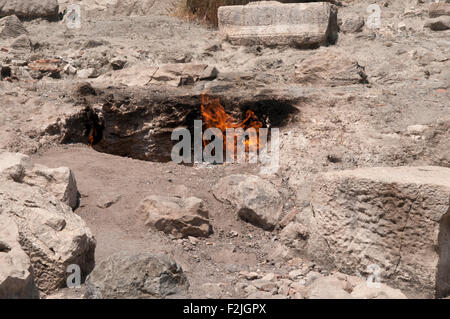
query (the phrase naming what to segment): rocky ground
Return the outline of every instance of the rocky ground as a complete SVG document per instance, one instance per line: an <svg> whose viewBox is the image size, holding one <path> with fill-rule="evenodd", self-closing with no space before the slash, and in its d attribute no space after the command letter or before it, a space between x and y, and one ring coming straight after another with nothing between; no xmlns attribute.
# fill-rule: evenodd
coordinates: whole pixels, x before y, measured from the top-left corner
<svg viewBox="0 0 450 319"><path fill-rule="evenodd" d="M342 1L338 3L339 36L335 44L312 49L258 45L242 46L225 41L218 30L179 16L176 1L135 1L93 0L73 1L82 7L81 29L68 29L60 19L69 1L61 0L57 9L51 1L41 1L40 18L23 11L0 20L0 179L0 224L8 225L0 229L0 297L83 298L129 297L134 298L367 298L446 297L450 289L450 103L450 31L446 27L449 3L430 13L430 1ZM187 127L200 115L201 93L206 91L221 98L227 112L241 118L247 109L254 110L267 127L280 127L280 169L274 174L262 171L260 164L181 165L170 162L170 132L177 126ZM85 276L94 269L87 283L76 289L64 288L68 264L79 264ZM367 7L374 2L381 6L381 28L372 29L367 23ZM102 137L90 148L88 134L94 129L102 130ZM375 288L366 283L368 276L379 276L381 284ZM7 280L20 278L22 284L16 289ZM0 17L7 11L0 6ZM135 273L148 275L136 279Z"/></svg>

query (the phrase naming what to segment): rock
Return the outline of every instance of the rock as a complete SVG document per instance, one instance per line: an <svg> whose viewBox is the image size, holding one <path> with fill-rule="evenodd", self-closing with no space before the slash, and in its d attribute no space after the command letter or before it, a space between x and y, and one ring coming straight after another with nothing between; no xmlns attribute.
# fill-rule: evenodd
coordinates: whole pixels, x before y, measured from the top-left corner
<svg viewBox="0 0 450 319"><path fill-rule="evenodd" d="M281 196L275 187L269 182L257 176L237 174L228 176L223 178L214 186L213 191L214 196L220 201L229 204L236 209L238 216L242 219L264 229L269 230L273 229L277 223L283 206Z"/></svg>
<svg viewBox="0 0 450 319"><path fill-rule="evenodd" d="M216 68L205 64L194 64L178 63L176 64L168 64L160 66L157 71L153 75L150 84L161 84L174 86L176 87L191 84L200 80L210 80L216 78L218 72Z"/></svg>
<svg viewBox="0 0 450 319"><path fill-rule="evenodd" d="M295 72L294 79L296 83L311 85L340 86L367 83L367 76L365 72L365 68L356 61L344 54L338 51L325 50L315 54L299 63L295 65Z"/></svg>
<svg viewBox="0 0 450 319"><path fill-rule="evenodd" d="M420 135L424 133L429 127L425 125L422 125L419 124L415 125L411 125L407 127L407 133L411 135Z"/></svg>
<svg viewBox="0 0 450 319"><path fill-rule="evenodd" d="M22 24L18 17L14 15L10 15L0 19L0 39L15 38L19 37L20 35L24 35L28 34L28 32ZM1 6L1 1L0 4Z"/></svg>
<svg viewBox="0 0 450 319"><path fill-rule="evenodd" d="M202 293L202 296L207 299L220 299L224 294L223 288L221 283L204 283L206 284L202 284L200 289Z"/></svg>
<svg viewBox="0 0 450 319"><path fill-rule="evenodd" d="M191 236L198 237L206 237L211 234L212 228L209 222L208 213L204 206L204 202L200 199L195 197L190 197L186 198L180 197L158 196L153 195L146 198L140 203L137 209L138 213L145 215L146 219L145 224L168 234L171 234L179 238Z"/></svg>
<svg viewBox="0 0 450 319"><path fill-rule="evenodd" d="M73 209L77 208L79 196L75 177L71 169L66 167L54 168L54 169L39 165L35 165L32 169L25 171L25 175L23 178L23 183L33 186L37 186L51 193L58 199Z"/></svg>
<svg viewBox="0 0 450 319"><path fill-rule="evenodd" d="M326 267L335 268L344 273L368 273L370 267L378 267L382 278L389 278L389 284L405 290L419 289L428 295L440 297L450 292L450 261L448 257L450 249L449 239L450 229L449 203L450 197L450 168L431 167L389 167L367 168L320 174L314 182L312 204L314 213L310 222L310 238L308 242L308 254L312 260Z"/></svg>
<svg viewBox="0 0 450 319"><path fill-rule="evenodd" d="M278 291L278 288L276 283L272 281L261 279L260 279L252 282L252 285L256 287L259 291L265 291L269 292Z"/></svg>
<svg viewBox="0 0 450 319"><path fill-rule="evenodd" d="M58 19L58 15L59 7L58 0L0 0L0 17L15 15L20 18L28 20L36 18L43 18L51 20L55 20Z"/></svg>
<svg viewBox="0 0 450 319"><path fill-rule="evenodd" d="M294 248L300 252L306 253L307 248L307 244L309 236L309 232L306 226L300 223L294 222L290 222L280 233L280 238L283 243L290 248Z"/></svg>
<svg viewBox="0 0 450 319"><path fill-rule="evenodd" d="M284 4L274 1L264 1L262 2L253 2L244 6L224 6L219 8L218 13L218 20L220 33L229 41L234 44L249 45L283 46L287 45L302 48L314 48L327 43L335 43L337 39L337 8L329 3L322 2L318 3L306 3Z"/></svg>
<svg viewBox="0 0 450 319"><path fill-rule="evenodd" d="M110 193L106 193L108 194L104 194L100 195L100 197L97 202L97 207L102 208L107 208L118 202L120 200L121 196L120 194Z"/></svg>
<svg viewBox="0 0 450 319"><path fill-rule="evenodd" d="M440 16L440 17L428 19L425 24L424 27L429 28L434 31L442 31L450 29L450 16Z"/></svg>
<svg viewBox="0 0 450 319"><path fill-rule="evenodd" d="M25 174L25 170L32 169L33 165L29 156L23 154L6 152L2 151L4 152L0 152L0 178L5 179L12 180L21 183Z"/></svg>
<svg viewBox="0 0 450 319"><path fill-rule="evenodd" d="M346 283L332 276L327 277L321 277L315 280L308 288L306 295L306 299L352 299L352 296L344 289L349 289Z"/></svg>
<svg viewBox="0 0 450 319"><path fill-rule="evenodd" d="M28 36L24 34L16 38L11 44L11 48L12 48L17 51L31 51L32 47L32 43Z"/></svg>
<svg viewBox="0 0 450 319"><path fill-rule="evenodd" d="M95 96L97 94L94 87L89 83L87 82L81 82L77 84L76 84L74 88L74 90L78 95L85 96L93 95Z"/></svg>
<svg viewBox="0 0 450 319"><path fill-rule="evenodd" d="M32 270L30 259L22 249L19 242L19 234L17 226L13 220L0 212L0 299L35 299L39 298L39 293L35 285Z"/></svg>
<svg viewBox="0 0 450 319"><path fill-rule="evenodd" d="M116 71L102 75L95 80L95 82L100 83L107 85L117 86L124 85L132 87L143 87L149 84L149 82L152 80L153 74L159 69L156 67L145 65L138 64L131 67L128 67L121 70Z"/></svg>
<svg viewBox="0 0 450 319"><path fill-rule="evenodd" d="M58 78L59 78L60 74L60 73L63 69L61 65L61 60L57 59L41 59L32 62L28 64L28 67L32 70L38 72L38 74L48 74L53 77Z"/></svg>
<svg viewBox="0 0 450 319"><path fill-rule="evenodd" d="M5 178L20 183L24 183L33 186L37 186L51 193L64 203L74 209L78 203L78 192L75 178L73 173L68 167L63 167L51 169L41 165L33 165L30 158L26 155L18 153L2 152L0 150L0 178Z"/></svg>
<svg viewBox="0 0 450 319"><path fill-rule="evenodd" d="M188 281L181 268L174 260L166 256L155 255L150 253L128 254L123 253L113 255L100 263L89 276L86 282L86 299L119 299L128 298L135 299L186 298L189 286Z"/></svg>
<svg viewBox="0 0 450 319"><path fill-rule="evenodd" d="M17 223L21 247L31 259L36 284L40 290L46 293L51 292L66 285L66 270L69 265L74 264L78 265L81 270L82 279L94 268L94 253L96 242L83 220L71 210L69 206L62 203L50 193L38 187L22 184L5 179L0 184L0 211L14 220Z"/></svg>
<svg viewBox="0 0 450 319"><path fill-rule="evenodd" d="M261 278L261 275L256 272L244 272L246 271L242 272L239 274L247 280L252 281L250 280L255 280Z"/></svg>
<svg viewBox="0 0 450 319"><path fill-rule="evenodd" d="M77 68L76 68L72 65L71 64L67 64L63 69L63 72L68 75L72 75L72 76L76 74L77 72Z"/></svg>
<svg viewBox="0 0 450 319"><path fill-rule="evenodd" d="M351 294L352 298L363 299L408 299L399 289L395 289L388 286L382 283L378 283L376 287L369 286L367 283L361 283L354 288Z"/></svg>
<svg viewBox="0 0 450 319"><path fill-rule="evenodd" d="M100 75L99 74L98 71L94 68L88 68L86 69L82 69L77 71L77 77L81 79L96 78Z"/></svg>
<svg viewBox="0 0 450 319"><path fill-rule="evenodd" d="M119 70L123 69L127 62L126 60L119 59L115 59L111 61L111 67L115 70Z"/></svg>
<svg viewBox="0 0 450 319"><path fill-rule="evenodd" d="M344 20L341 27L340 26L340 30L346 33L354 33L361 32L365 24L365 21L363 17L358 15L352 15L344 19Z"/></svg>
<svg viewBox="0 0 450 319"><path fill-rule="evenodd" d="M431 3L429 9L429 17L432 18L436 18L442 16L450 16L450 3L445 3L441 2L443 3Z"/></svg>
<svg viewBox="0 0 450 319"><path fill-rule="evenodd" d="M397 26L398 30L403 31L407 30L406 29L406 24L403 22L399 22Z"/></svg>

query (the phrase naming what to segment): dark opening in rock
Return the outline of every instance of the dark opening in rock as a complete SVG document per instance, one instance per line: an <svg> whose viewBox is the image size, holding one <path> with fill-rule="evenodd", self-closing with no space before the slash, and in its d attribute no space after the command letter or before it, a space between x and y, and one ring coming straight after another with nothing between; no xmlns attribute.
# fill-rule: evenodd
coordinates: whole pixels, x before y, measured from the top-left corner
<svg viewBox="0 0 450 319"><path fill-rule="evenodd" d="M160 89L143 90L139 89L122 89L112 88L100 92L95 96L83 96L80 103L88 105L84 111L74 116L66 121L65 134L62 139L62 143L80 143L91 144L95 150L115 155L150 161L166 162L171 161L171 152L173 147L178 141L171 141L172 131L177 128L187 128L191 133L192 140L194 136L194 120L202 120L201 109L201 92L195 92L177 89L160 91ZM280 128L288 123L297 110L293 105L293 101L278 95L266 94L255 95L248 92L242 92L226 91L228 92L213 93L212 96L220 99L226 112L239 120L244 119L247 111L251 110L259 121L267 128ZM93 143L92 142L93 132L97 134Z"/></svg>

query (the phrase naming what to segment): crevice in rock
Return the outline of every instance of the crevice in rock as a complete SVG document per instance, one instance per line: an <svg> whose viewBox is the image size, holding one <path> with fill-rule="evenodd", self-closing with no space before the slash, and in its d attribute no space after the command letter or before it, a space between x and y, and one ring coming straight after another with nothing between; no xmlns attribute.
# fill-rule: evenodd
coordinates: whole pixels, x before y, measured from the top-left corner
<svg viewBox="0 0 450 319"><path fill-rule="evenodd" d="M162 162L171 161L171 152L173 147L178 141L171 141L172 131L177 128L185 128L190 131L193 145L194 131L194 120L201 120L201 91L167 89L163 91L154 88L150 90L108 88L102 91L96 89L97 95L83 96L78 103L86 106L82 111L66 119L64 127L60 129L62 137L59 141L64 144L71 143L80 143L89 144L97 151L120 156L149 161ZM295 100L270 94L256 94L249 92L225 91L217 93L211 93L211 97L219 98L226 112L238 120L243 119L248 110L253 111L259 121L267 128L280 128L288 124L298 111L294 106Z"/></svg>

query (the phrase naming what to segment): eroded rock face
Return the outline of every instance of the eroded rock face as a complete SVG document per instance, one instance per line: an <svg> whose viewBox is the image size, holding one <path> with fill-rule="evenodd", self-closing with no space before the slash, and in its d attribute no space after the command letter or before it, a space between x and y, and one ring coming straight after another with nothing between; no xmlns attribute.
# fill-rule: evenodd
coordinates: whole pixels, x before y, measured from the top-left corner
<svg viewBox="0 0 450 319"><path fill-rule="evenodd" d="M264 1L262 2L253 2L244 6L225 6L219 8L218 13L219 30L224 37L233 44L250 45L260 44L270 46L291 46L303 48L313 48L328 43L334 43L337 39L337 8L329 3L324 2L316 3L305 3L285 4L275 1Z"/></svg>
<svg viewBox="0 0 450 319"><path fill-rule="evenodd" d="M166 256L160 256L148 253L132 254L116 254L101 262L89 276L86 283L86 293L85 298L90 299L119 299L123 298L140 299L181 298L186 297L189 286L188 281L181 268L175 261Z"/></svg>
<svg viewBox="0 0 450 319"><path fill-rule="evenodd" d="M350 58L344 54L338 51L324 50L304 60L295 66L295 74L294 78L297 83L309 85L341 86L365 83L367 83L367 77L364 67L358 64L358 62Z"/></svg>
<svg viewBox="0 0 450 319"><path fill-rule="evenodd" d="M0 212L0 299L34 299L40 297L34 281L30 259L20 246L19 232L16 224L13 219Z"/></svg>
<svg viewBox="0 0 450 319"><path fill-rule="evenodd" d="M50 193L40 188L5 180L0 183L0 211L14 220L17 225L20 236L20 244L22 248L30 258L37 285L40 291L50 292L66 285L66 269L68 265L75 264L79 265L84 277L94 268L94 253L96 242L90 231L82 219L72 211L70 207L60 201Z"/></svg>
<svg viewBox="0 0 450 319"><path fill-rule="evenodd" d="M372 265L379 267L381 277L390 284L406 290L417 289L433 296L444 296L450 292L450 216L450 169L442 167L382 167L378 168L366 168L321 174L314 183L312 204L313 210L310 226L310 238L308 242L308 253L312 259L330 268L336 268L342 272L352 274L356 272L367 273L367 269Z"/></svg>
<svg viewBox="0 0 450 319"><path fill-rule="evenodd" d="M249 175L235 174L223 178L213 187L213 194L219 201L230 204L236 210L239 217L244 220L264 229L270 230L274 228L278 222L282 207L282 200L280 194L271 183L257 176Z"/></svg>
<svg viewBox="0 0 450 319"><path fill-rule="evenodd" d="M198 237L207 237L212 232L212 228L209 222L208 212L205 207L204 203L201 199L194 197L184 198L180 197L158 196L154 195L146 198L142 201L137 209L138 213L142 214L146 216L146 220L145 224L156 229L180 238L189 236Z"/></svg>
<svg viewBox="0 0 450 319"><path fill-rule="evenodd" d="M49 19L53 20L58 18L58 11L59 7L58 0L0 0L0 17L11 15L15 15L20 18L26 19L43 18Z"/></svg>

